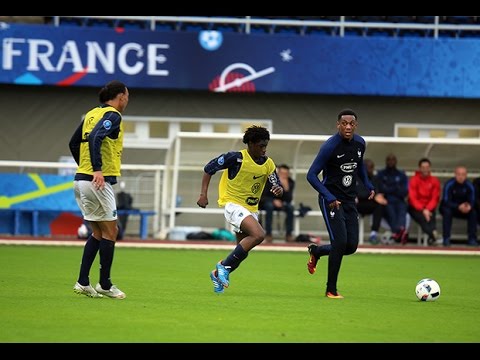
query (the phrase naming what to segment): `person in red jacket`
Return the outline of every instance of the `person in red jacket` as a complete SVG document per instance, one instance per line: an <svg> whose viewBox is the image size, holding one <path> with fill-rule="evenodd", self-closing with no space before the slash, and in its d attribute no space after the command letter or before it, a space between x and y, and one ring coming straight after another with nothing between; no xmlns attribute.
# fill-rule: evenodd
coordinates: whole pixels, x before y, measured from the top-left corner
<svg viewBox="0 0 480 360"><path fill-rule="evenodd" d="M410 215L421 227L424 233L428 234L428 244L431 245L436 242L436 224L435 217L440 198L440 190L441 188L439 179L436 177L431 175L431 161L427 158L422 158L419 162L419 169L410 179L408 193L408 211Z"/></svg>

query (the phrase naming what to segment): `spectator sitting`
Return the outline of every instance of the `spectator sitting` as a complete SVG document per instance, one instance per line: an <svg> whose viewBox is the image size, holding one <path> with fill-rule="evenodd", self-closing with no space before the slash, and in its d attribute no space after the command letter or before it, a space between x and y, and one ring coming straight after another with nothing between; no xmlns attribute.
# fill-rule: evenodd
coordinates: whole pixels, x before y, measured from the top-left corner
<svg viewBox="0 0 480 360"><path fill-rule="evenodd" d="M265 241L267 243L273 242L272 229L273 211L285 211L286 215L285 223L286 229L286 241L291 242L295 241L293 235L294 207L292 203L293 197L293 193L295 185L295 181L290 176L290 170L288 166L284 164L277 166L277 172L282 186L284 190L282 198L277 198L271 191L271 186L268 181L265 187L259 205L259 209L266 211L264 226L266 232Z"/></svg>
<svg viewBox="0 0 480 360"><path fill-rule="evenodd" d="M419 167L414 176L410 177L409 187L408 204L409 202L408 211L411 216L421 227L424 233L428 234L428 244L431 245L436 241L436 221L435 217L436 213L436 209L439 203L440 195L440 182L438 178L431 175L431 161L427 158L423 158L418 162Z"/></svg>
<svg viewBox="0 0 480 360"><path fill-rule="evenodd" d="M407 204L405 199L408 194L408 179L404 171L397 168L397 157L393 154L389 154L386 158L386 168L378 172L377 176L379 184L379 192L384 194L387 202L384 208L385 209L384 214L393 234L393 239L404 244L408 241L408 232L406 227Z"/></svg>
<svg viewBox="0 0 480 360"><path fill-rule="evenodd" d="M131 210L133 209L132 205L133 199L131 195L125 191L125 182L121 181L119 185L121 190L121 191L117 193L117 210ZM119 229L118 236L118 240L123 239L126 229L128 221L129 215L127 214L118 214L118 220L117 225Z"/></svg>
<svg viewBox="0 0 480 360"><path fill-rule="evenodd" d="M465 166L457 166L455 169L455 176L447 181L444 185L443 193L440 206L440 212L443 217L442 221L443 225L443 246L450 246L450 242L452 222L453 217L467 219L468 225L468 244L474 246L478 246L477 237L477 218L475 207L475 190L473 185L467 178L467 170Z"/></svg>
<svg viewBox="0 0 480 360"><path fill-rule="evenodd" d="M473 184L475 191L475 208L477 216L477 224L480 225L480 178L476 178L473 182Z"/></svg>
<svg viewBox="0 0 480 360"><path fill-rule="evenodd" d="M371 232L369 238L369 242L373 244L378 244L378 233L383 215L384 205L386 204L386 200L382 193L378 193L379 184L377 178L374 173L375 165L371 159L364 159L364 165L370 182L374 185L376 192L374 199L369 200L370 192L363 184L359 178L357 178L357 198L356 200L358 213L363 216L368 215L372 215L372 219Z"/></svg>

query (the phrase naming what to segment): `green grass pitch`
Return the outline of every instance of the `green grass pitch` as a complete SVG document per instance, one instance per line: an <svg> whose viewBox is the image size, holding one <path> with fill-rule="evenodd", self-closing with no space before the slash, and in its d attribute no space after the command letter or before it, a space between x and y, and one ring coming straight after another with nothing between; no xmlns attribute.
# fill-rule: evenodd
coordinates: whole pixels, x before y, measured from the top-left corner
<svg viewBox="0 0 480 360"><path fill-rule="evenodd" d="M346 299L336 300L325 298L327 258L321 258L315 275L310 275L306 270L307 253L252 251L246 261L230 277L231 285L221 296L214 293L209 274L215 263L229 253L225 251L116 248L112 279L127 295L126 300L94 299L75 294L72 289L78 275L82 248L49 246L0 246L0 343L105 343L310 343L317 342L370 343L480 343L480 259L476 256L396 255L356 254L344 258L337 287ZM419 302L414 293L416 282L425 276L437 280L441 288L441 296L436 302ZM90 277L93 286L98 282L98 256Z"/></svg>

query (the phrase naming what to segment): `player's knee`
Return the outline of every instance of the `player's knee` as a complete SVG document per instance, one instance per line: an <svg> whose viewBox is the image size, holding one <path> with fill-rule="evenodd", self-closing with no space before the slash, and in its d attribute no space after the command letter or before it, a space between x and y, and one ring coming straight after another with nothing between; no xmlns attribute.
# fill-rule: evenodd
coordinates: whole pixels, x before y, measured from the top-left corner
<svg viewBox="0 0 480 360"><path fill-rule="evenodd" d="M345 255L350 255L355 253L357 249L357 246L355 245L347 245L345 251Z"/></svg>
<svg viewBox="0 0 480 360"><path fill-rule="evenodd" d="M263 242L264 238L265 240L266 232L264 231L263 231L249 235L252 237L255 244L256 245L258 245Z"/></svg>
<svg viewBox="0 0 480 360"><path fill-rule="evenodd" d="M116 226L108 227L107 231L102 233L102 237L108 239L115 241L116 241L118 235L118 231L119 231L118 227L115 225Z"/></svg>

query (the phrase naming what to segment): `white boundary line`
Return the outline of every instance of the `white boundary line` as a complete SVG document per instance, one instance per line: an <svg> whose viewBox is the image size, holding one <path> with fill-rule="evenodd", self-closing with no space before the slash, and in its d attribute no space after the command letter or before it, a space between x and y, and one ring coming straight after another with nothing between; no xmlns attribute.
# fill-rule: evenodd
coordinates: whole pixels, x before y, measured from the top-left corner
<svg viewBox="0 0 480 360"><path fill-rule="evenodd" d="M417 249L408 247L401 248L394 246L390 247L359 247L356 253L387 254L407 254L452 255L465 255L480 256L480 249L445 249L429 248ZM152 248L175 249L217 250L233 250L235 243L227 244L210 244L190 242L181 243L175 242L166 242L128 241L123 240L117 242L115 246L129 248ZM22 245L45 246L84 246L85 242L80 240L42 240L20 239L0 239L0 245ZM260 251L302 252L306 252L306 245L302 246L262 245L258 246L253 250Z"/></svg>

